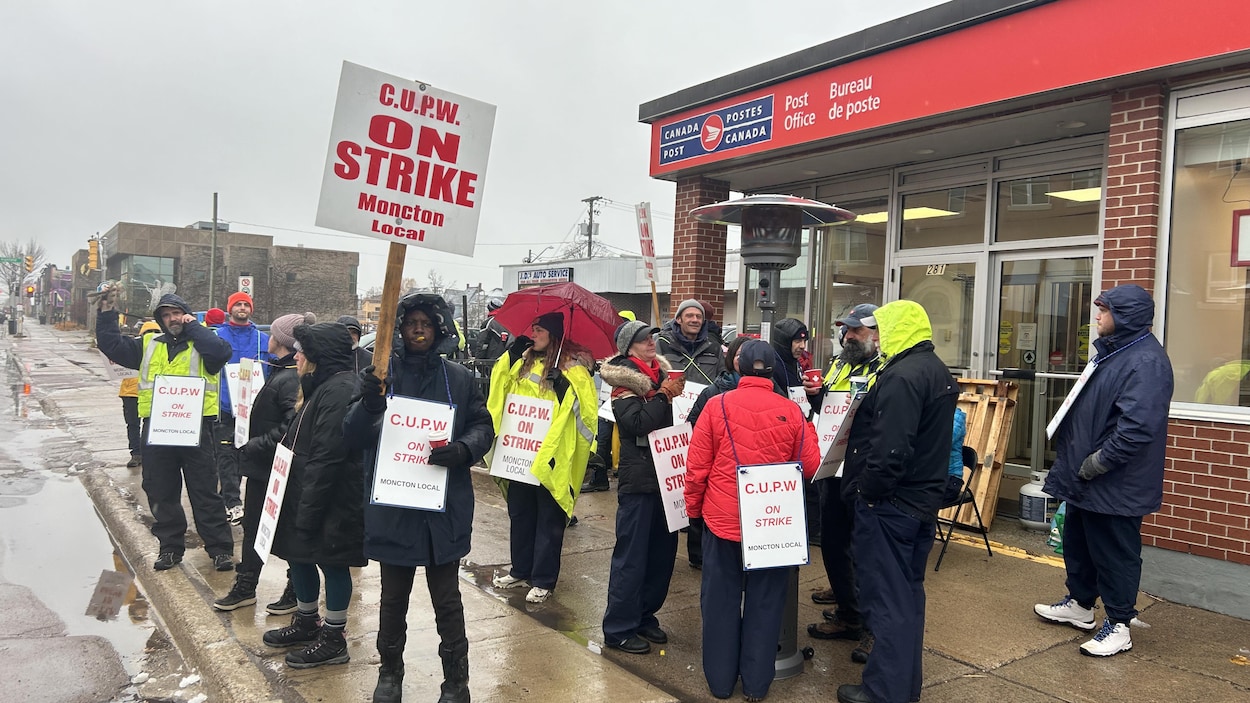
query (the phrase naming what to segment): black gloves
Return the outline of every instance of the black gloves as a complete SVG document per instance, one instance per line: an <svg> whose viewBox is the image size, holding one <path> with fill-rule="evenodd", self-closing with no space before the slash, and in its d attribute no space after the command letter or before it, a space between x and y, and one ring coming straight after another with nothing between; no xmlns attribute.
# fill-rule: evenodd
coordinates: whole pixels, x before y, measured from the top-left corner
<svg viewBox="0 0 1250 703"><path fill-rule="evenodd" d="M557 395L559 403L563 401L565 394L570 388L571 384L562 372L557 368L553 368L547 372L547 378L550 382L554 391Z"/></svg>
<svg viewBox="0 0 1250 703"><path fill-rule="evenodd" d="M375 375L375 366L371 365L361 371L360 377L361 403L368 412L375 414L381 413L386 409L385 382Z"/></svg>
<svg viewBox="0 0 1250 703"><path fill-rule="evenodd" d="M1110 468L1102 463L1098 450L1085 458L1080 467L1078 474L1081 479L1088 481L1098 477L1106 473Z"/></svg>
<svg viewBox="0 0 1250 703"><path fill-rule="evenodd" d="M462 442L457 441L431 450L430 464L452 468L461 468L469 465L471 457L470 449Z"/></svg>
<svg viewBox="0 0 1250 703"><path fill-rule="evenodd" d="M534 345L533 340L526 335L521 335L514 338L512 342L507 347L506 351L508 355L510 365L514 365L521 357L524 352Z"/></svg>

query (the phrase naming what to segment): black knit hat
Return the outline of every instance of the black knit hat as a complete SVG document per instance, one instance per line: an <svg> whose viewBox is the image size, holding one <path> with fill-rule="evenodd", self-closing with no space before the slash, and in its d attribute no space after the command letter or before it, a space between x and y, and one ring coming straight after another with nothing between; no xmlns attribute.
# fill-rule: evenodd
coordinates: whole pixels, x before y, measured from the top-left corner
<svg viewBox="0 0 1250 703"><path fill-rule="evenodd" d="M562 339L564 336L564 314L560 312L549 312L537 317L533 324L548 331L553 339Z"/></svg>

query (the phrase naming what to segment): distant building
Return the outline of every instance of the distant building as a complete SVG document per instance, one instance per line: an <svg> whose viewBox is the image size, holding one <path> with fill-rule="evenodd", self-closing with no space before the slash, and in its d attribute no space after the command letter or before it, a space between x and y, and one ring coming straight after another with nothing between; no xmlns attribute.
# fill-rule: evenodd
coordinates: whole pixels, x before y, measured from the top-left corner
<svg viewBox="0 0 1250 703"><path fill-rule="evenodd" d="M228 231L219 225L215 262L210 265L213 234L200 223L187 227L178 227L120 222L103 235L102 262L106 268L104 278L121 282L120 310L136 318L150 315L154 300L171 287L197 312L213 307L225 308L229 296L240 289L240 277L250 279L254 304L253 318L262 324L282 314L311 311L324 321L357 312L357 273L359 261L358 253L298 247L274 246L272 236ZM80 250L74 257L74 278L71 293L74 321L87 325L87 296L101 281L100 271L84 271L87 250ZM209 300L209 266L214 270L213 300Z"/></svg>

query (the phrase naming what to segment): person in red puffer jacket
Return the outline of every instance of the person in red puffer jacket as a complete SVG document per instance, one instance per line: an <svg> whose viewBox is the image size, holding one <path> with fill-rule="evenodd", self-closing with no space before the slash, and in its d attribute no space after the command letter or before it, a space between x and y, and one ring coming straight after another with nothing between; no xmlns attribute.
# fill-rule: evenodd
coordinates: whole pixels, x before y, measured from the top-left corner
<svg viewBox="0 0 1250 703"><path fill-rule="evenodd" d="M740 347L736 366L743 375L736 388L709 402L695 428L688 454L685 492L687 515L704 520L701 608L703 624L703 670L711 692L716 698L729 699L740 676L743 694L748 701L763 700L775 676L775 654L791 567L743 571L737 480L737 466L800 461L805 479L812 479L821 462L816 431L795 403L774 392L772 379L775 356L768 343L752 339Z"/></svg>

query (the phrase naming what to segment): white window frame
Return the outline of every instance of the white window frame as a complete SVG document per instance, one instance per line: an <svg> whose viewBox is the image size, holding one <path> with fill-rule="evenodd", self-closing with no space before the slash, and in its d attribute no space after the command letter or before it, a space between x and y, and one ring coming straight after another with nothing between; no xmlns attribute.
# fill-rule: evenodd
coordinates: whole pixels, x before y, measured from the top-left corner
<svg viewBox="0 0 1250 703"><path fill-rule="evenodd" d="M1250 104L1243 108L1221 110L1182 117L1177 116L1180 101L1198 96L1231 90L1250 88L1250 78L1173 91L1169 97L1161 173L1161 198L1159 232L1159 259L1157 263L1155 291L1167 291L1171 245L1171 216L1173 192L1173 173L1175 161L1175 145L1177 132L1185 129L1250 119ZM1170 419L1195 420L1250 425L1250 407L1235 407L1172 400L1169 415ZM1167 350L1167 330L1165 324L1168 300L1166 294L1157 296L1154 327Z"/></svg>

